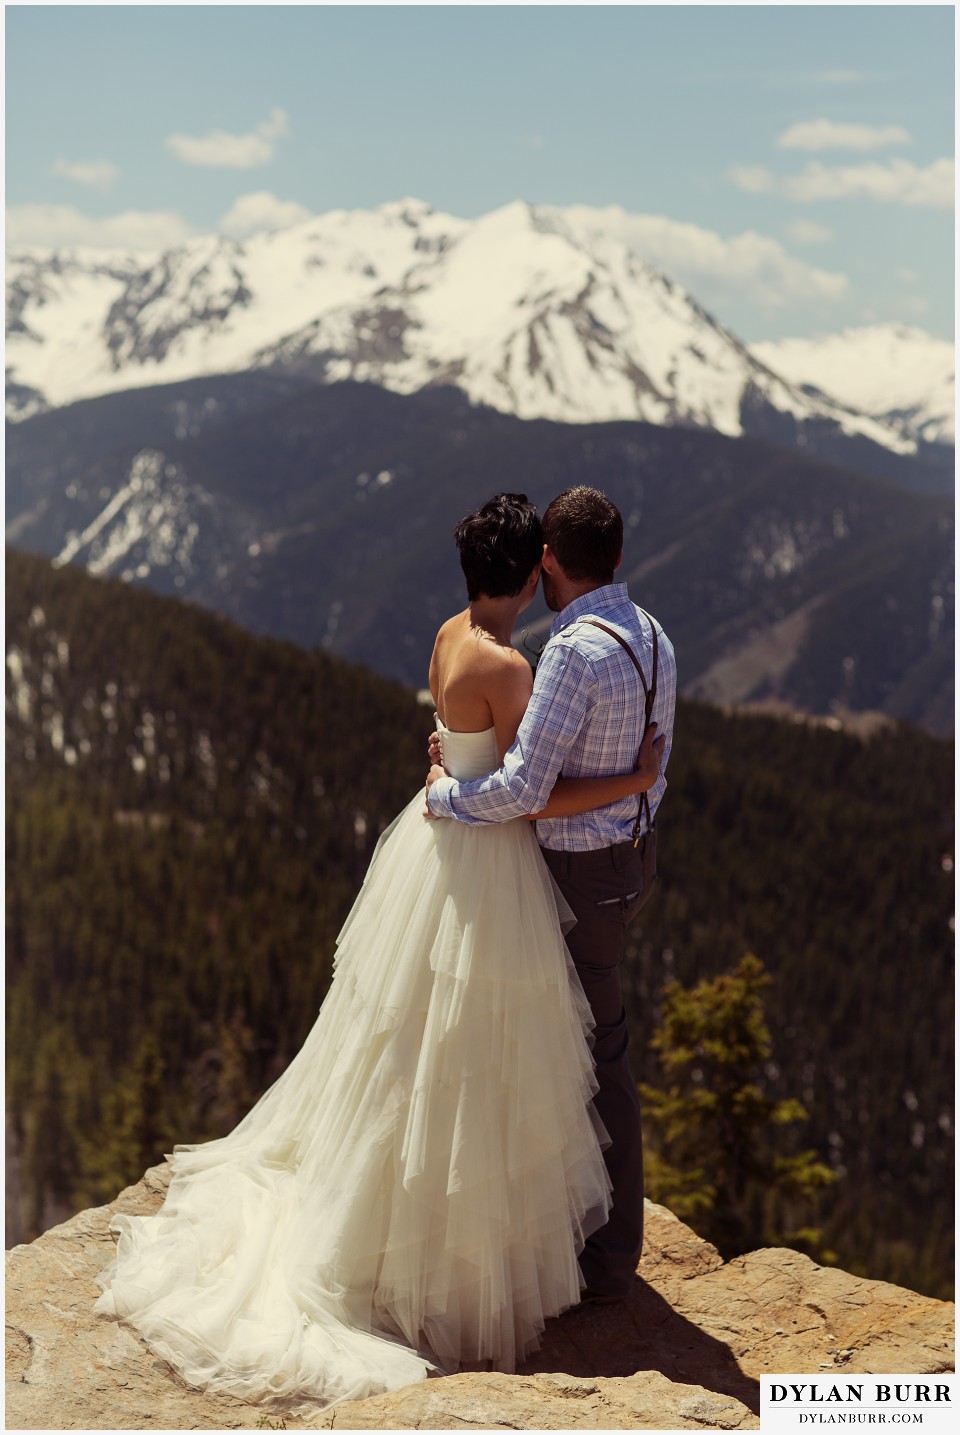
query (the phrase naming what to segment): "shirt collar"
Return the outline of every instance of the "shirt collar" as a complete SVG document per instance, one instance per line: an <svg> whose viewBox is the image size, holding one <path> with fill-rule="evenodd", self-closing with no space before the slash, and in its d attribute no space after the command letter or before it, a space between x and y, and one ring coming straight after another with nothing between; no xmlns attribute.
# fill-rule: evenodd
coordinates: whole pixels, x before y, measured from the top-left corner
<svg viewBox="0 0 960 1435"><path fill-rule="evenodd" d="M611 608L628 600L627 583L613 583L598 588L576 598L557 614L551 625L550 636L555 636L582 615L595 613L604 608Z"/></svg>

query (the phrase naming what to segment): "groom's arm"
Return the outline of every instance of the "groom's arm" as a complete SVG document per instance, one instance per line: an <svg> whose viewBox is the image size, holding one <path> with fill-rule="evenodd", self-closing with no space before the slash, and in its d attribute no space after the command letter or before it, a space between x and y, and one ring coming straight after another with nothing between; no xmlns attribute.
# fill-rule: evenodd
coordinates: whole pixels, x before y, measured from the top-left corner
<svg viewBox="0 0 960 1435"><path fill-rule="evenodd" d="M446 777L437 779L429 788L426 804L435 816L450 816L469 824L499 822L535 814L545 806L568 751L595 699L596 685L588 661L567 644L553 644L546 648L537 669L532 695L514 741L498 770L482 778L462 783Z"/></svg>

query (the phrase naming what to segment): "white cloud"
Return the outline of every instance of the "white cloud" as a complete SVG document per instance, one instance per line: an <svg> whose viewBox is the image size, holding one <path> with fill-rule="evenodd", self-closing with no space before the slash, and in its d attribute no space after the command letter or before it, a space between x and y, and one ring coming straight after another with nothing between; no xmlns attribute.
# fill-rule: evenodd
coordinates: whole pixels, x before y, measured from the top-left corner
<svg viewBox="0 0 960 1435"><path fill-rule="evenodd" d="M842 86L864 83L870 77L863 72L850 69L838 69L819 72L810 77L813 82L819 84Z"/></svg>
<svg viewBox="0 0 960 1435"><path fill-rule="evenodd" d="M776 189L776 180L772 173L763 166L754 166L738 166L730 171L730 176L739 187L746 192L755 194L770 193Z"/></svg>
<svg viewBox="0 0 960 1435"><path fill-rule="evenodd" d="M826 227L809 220L799 218L792 221L786 225L786 231L791 238L802 244L815 244L831 242L835 237L834 233Z"/></svg>
<svg viewBox="0 0 960 1435"><path fill-rule="evenodd" d="M885 163L870 161L858 165L829 167L818 161L809 161L802 174L779 178L761 166L736 166L729 173L730 180L746 192L776 194L800 203L811 203L819 200L860 197L908 206L952 210L954 205L954 161L943 157L923 169L903 159L893 159Z"/></svg>
<svg viewBox="0 0 960 1435"><path fill-rule="evenodd" d="M898 298L893 307L885 300L878 305L867 305L860 308L859 317L862 321L869 324L882 323L902 323L904 314L911 313L920 318L929 311L930 306L927 300L920 298Z"/></svg>
<svg viewBox="0 0 960 1435"><path fill-rule="evenodd" d="M781 91L786 88L807 88L811 86L836 88L854 86L885 79L886 77L849 68L841 68L815 71L782 70L766 68L762 73L761 78L766 88Z"/></svg>
<svg viewBox="0 0 960 1435"><path fill-rule="evenodd" d="M862 151L886 147L890 145L911 143L909 132L898 126L880 127L854 123L840 123L825 119L817 119L793 124L777 138L778 148L814 151L833 149L844 149Z"/></svg>
<svg viewBox="0 0 960 1435"><path fill-rule="evenodd" d="M182 162L197 166L247 169L266 164L273 158L277 142L288 133L289 125L288 115L282 109L274 108L267 119L259 124L252 133L244 135L232 135L223 131L213 131L202 139L173 133L165 140L166 145Z"/></svg>
<svg viewBox="0 0 960 1435"><path fill-rule="evenodd" d="M905 283L912 284L918 282L920 277L918 272L909 268L898 268L895 272L898 279Z"/></svg>
<svg viewBox="0 0 960 1435"><path fill-rule="evenodd" d="M768 309L774 309L805 301L840 299L848 290L848 280L845 275L821 270L793 257L774 239L749 230L727 239L712 231L662 218L650 218L647 227L646 246L653 262L686 285L698 296L709 287L715 292L737 292Z"/></svg>
<svg viewBox="0 0 960 1435"><path fill-rule="evenodd" d="M69 162L59 158L53 166L51 172L55 176L66 177L83 186L104 191L108 190L120 176L120 169L109 160Z"/></svg>
<svg viewBox="0 0 960 1435"><path fill-rule="evenodd" d="M954 161L943 157L923 169L906 160L894 159L885 164L873 161L859 165L830 168L817 161L810 162L803 173L783 180L782 193L788 198L805 203L823 199L861 197L908 206L952 210L954 203Z"/></svg>
<svg viewBox="0 0 960 1435"><path fill-rule="evenodd" d="M644 259L682 284L703 303L723 303L735 296L770 310L811 302L832 302L846 295L850 283L844 274L821 270L789 254L777 240L749 230L729 238L699 226L656 215L629 215L620 209L592 210L575 206L568 210L553 211L559 216L569 215L576 230L601 236L613 234Z"/></svg>
<svg viewBox="0 0 960 1435"><path fill-rule="evenodd" d="M190 237L194 230L174 211L129 211L103 218L91 218L70 205L25 204L9 207L6 212L6 241L9 248L20 245L59 248L80 247L154 251L174 245Z"/></svg>
<svg viewBox="0 0 960 1435"><path fill-rule="evenodd" d="M237 239L246 237L257 232L282 230L311 217L311 211L296 201L283 201L265 190L238 197L229 210L219 221L218 231Z"/></svg>

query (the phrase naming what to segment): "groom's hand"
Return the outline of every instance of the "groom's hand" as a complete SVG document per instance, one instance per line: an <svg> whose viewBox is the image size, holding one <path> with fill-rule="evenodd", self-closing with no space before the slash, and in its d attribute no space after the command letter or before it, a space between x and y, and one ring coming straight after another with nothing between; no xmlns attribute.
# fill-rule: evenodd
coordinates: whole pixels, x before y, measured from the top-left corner
<svg viewBox="0 0 960 1435"><path fill-rule="evenodd" d="M635 770L644 783L640 790L645 791L655 783L659 775L666 735L657 737L658 724L651 721L644 735L638 755Z"/></svg>
<svg viewBox="0 0 960 1435"><path fill-rule="evenodd" d="M425 796L428 797L430 789L434 782L447 775L442 767L434 762L431 766L427 776L425 787ZM423 813L424 817L434 820L441 820L429 809L429 803L427 802Z"/></svg>

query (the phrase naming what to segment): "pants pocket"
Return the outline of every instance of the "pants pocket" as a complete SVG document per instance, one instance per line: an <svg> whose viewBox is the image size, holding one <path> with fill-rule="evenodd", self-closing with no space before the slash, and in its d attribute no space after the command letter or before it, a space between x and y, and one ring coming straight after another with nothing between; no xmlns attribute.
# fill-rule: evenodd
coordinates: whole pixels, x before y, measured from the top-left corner
<svg viewBox="0 0 960 1435"><path fill-rule="evenodd" d="M603 899L594 904L599 908L619 907L622 911L626 911L641 895L640 890L638 889L619 896Z"/></svg>

